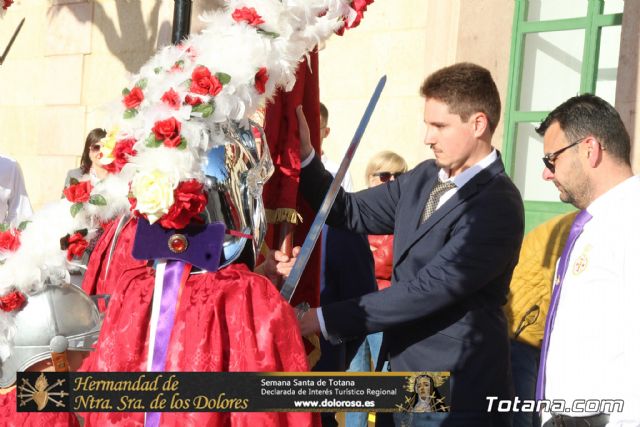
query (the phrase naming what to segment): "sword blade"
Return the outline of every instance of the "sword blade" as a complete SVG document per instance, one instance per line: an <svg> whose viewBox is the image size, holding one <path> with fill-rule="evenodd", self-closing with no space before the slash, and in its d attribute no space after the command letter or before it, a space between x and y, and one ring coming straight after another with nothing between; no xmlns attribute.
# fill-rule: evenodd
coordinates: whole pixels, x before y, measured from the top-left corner
<svg viewBox="0 0 640 427"><path fill-rule="evenodd" d="M15 40L23 25L25 21L24 17L20 22L13 34L1 57L0 58L0 65L2 65Z"/></svg>
<svg viewBox="0 0 640 427"><path fill-rule="evenodd" d="M384 87L386 83L386 76L383 76L379 81L357 128L345 155L331 185L328 190L311 226L308 234L302 246L301 250L291 271L288 277L285 281L281 289L281 295L290 303L296 290L303 272L309 260L310 256L325 223L338 192L342 181L345 175L366 128Z"/></svg>

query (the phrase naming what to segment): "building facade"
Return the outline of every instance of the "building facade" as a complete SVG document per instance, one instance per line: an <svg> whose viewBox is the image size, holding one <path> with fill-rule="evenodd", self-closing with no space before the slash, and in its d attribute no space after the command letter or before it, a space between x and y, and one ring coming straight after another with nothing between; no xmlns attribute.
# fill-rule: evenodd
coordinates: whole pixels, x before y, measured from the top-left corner
<svg viewBox="0 0 640 427"><path fill-rule="evenodd" d="M418 92L423 79L432 71L455 62L470 61L488 68L495 77L503 104L503 116L494 138L494 145L501 150L508 171L522 192L527 211L527 228L571 207L560 203L553 184L542 181L542 142L533 130L546 113L568 97L583 92L594 92L617 106L636 144L640 129L636 113L638 104L640 1L626 0L407 0L403 1L375 0L360 26L328 41L320 50L320 97L330 110L331 135L326 141L325 152L335 161L339 161L351 138L377 80L386 73L389 81L350 169L357 189L365 188L364 169L369 157L381 150L392 150L405 157L411 167L432 156L424 145L423 102ZM3 51L22 17L27 19L4 63L0 67L0 152L18 159L22 165L31 199L36 208L59 197L67 170L78 166L85 136L94 127L109 127L109 105L118 101L131 73L135 73L152 55L157 48L170 43L173 2L145 0L16 0L0 22L0 47ZM221 5L223 0L193 0L192 32L204 27L197 15ZM640 167L640 150L633 149L634 170Z"/></svg>

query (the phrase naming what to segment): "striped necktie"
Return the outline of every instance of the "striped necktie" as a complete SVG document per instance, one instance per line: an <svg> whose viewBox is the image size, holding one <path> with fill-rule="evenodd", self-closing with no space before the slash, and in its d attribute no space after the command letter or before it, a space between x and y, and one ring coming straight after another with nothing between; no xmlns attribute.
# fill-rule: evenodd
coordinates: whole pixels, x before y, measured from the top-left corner
<svg viewBox="0 0 640 427"><path fill-rule="evenodd" d="M449 181L442 182L439 178L431 191L423 212L421 219L421 224L425 222L433 213L436 209L438 205L440 199L443 194L449 190L457 187L453 182Z"/></svg>

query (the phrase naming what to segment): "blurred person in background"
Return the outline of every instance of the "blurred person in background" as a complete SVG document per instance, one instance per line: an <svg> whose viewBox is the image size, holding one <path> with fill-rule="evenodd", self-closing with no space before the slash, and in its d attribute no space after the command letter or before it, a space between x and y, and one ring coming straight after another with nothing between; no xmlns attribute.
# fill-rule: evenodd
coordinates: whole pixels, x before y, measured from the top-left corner
<svg viewBox="0 0 640 427"><path fill-rule="evenodd" d="M0 224L5 223L16 228L22 219L32 215L32 209L26 189L22 172L20 166L14 159L0 155Z"/></svg>
<svg viewBox="0 0 640 427"><path fill-rule="evenodd" d="M408 169L406 161L399 155L391 151L382 151L372 156L366 167L365 174L365 181L369 188L377 186L394 180ZM393 234L388 235L369 235L368 239L370 248L373 255L377 286L378 290L384 289L390 286L393 263ZM378 365L383 372L387 370L385 361L378 361L382 340L382 332L367 335L351 362L348 371L357 372L374 371ZM347 427L367 427L367 414L362 412L348 412L346 416Z"/></svg>
<svg viewBox="0 0 640 427"><path fill-rule="evenodd" d="M331 130L329 126L328 127L329 112L326 106L322 103L320 103L320 129L321 147L324 147L325 140L329 135ZM321 160L326 170L328 170L334 177L339 169L339 164L336 163L329 159L323 148L322 150ZM342 188L346 191L349 192L353 191L353 187L351 175L347 171L341 183Z"/></svg>
<svg viewBox="0 0 640 427"><path fill-rule="evenodd" d="M99 160L100 151L102 147L101 141L107 134L105 130L100 128L96 128L89 132L86 138L81 160L80 167L68 171L64 187L68 187L72 178L79 181L84 181L90 179L93 183L105 178L108 172L100 165Z"/></svg>
<svg viewBox="0 0 640 427"><path fill-rule="evenodd" d="M403 173L407 172L408 168L406 161L399 155L391 151L382 151L373 156L368 163L365 172L365 178L369 188L377 186L394 180ZM388 235L369 235L369 244L374 257L376 277L379 290L387 288L390 284L391 275L393 260L393 234Z"/></svg>
<svg viewBox="0 0 640 427"><path fill-rule="evenodd" d="M374 270L374 263L366 235L324 225L321 241L322 254L320 288L320 303L325 304L345 300L372 292L376 290L376 282ZM354 363L355 359L365 357L360 355L365 336L356 339L339 343L331 343L320 335L321 356L313 371L335 371L342 372L352 368L357 371L370 371L370 363ZM324 144L329 133L327 108L321 103L320 110L321 143ZM346 413L346 426L366 426L366 413ZM323 427L331 427L339 425L334 414L325 412L321 414ZM335 177L339 167L323 153L321 159L325 167ZM348 172L340 185L346 191L351 191L352 182Z"/></svg>

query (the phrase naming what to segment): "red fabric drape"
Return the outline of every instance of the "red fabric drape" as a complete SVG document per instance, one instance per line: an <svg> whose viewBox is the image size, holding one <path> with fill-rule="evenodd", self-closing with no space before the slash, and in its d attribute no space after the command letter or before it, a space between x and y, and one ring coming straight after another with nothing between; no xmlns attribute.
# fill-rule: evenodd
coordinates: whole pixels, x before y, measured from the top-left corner
<svg viewBox="0 0 640 427"><path fill-rule="evenodd" d="M265 117L265 131L271 154L276 170L265 186L263 196L266 209L273 210L284 208L294 209L302 215L303 222L295 225L294 246L302 245L315 215L314 213L298 193L300 170L298 122L295 110L298 105L302 105L310 128L312 144L318 153L320 151L319 95L318 62L317 50L309 55L309 61L305 60L300 63L296 73L296 84L290 92L279 91L273 101L267 105ZM319 306L320 251L317 245L304 272L292 302L294 306L302 302L307 302L314 307ZM278 241L280 233L279 225L270 227L266 243L270 248L278 248L281 242Z"/></svg>
<svg viewBox="0 0 640 427"><path fill-rule="evenodd" d="M181 289L165 367L166 371L235 372L307 371L306 355L293 310L281 297L273 285L264 277L250 272L246 266L235 264L217 272L190 276L185 286ZM113 258L105 287L99 279L92 287L100 291L109 290L112 295L96 348L84 362L81 371L145 371L155 273L153 269L130 256L137 223L133 219L123 230L118 243L117 256ZM237 426L273 425L288 426L314 425L316 417L309 413L164 413L161 420L162 426ZM142 426L143 413L88 413L86 417L86 426ZM96 247L95 258L105 257L114 233L107 230ZM87 277L102 277L105 264L91 261Z"/></svg>

